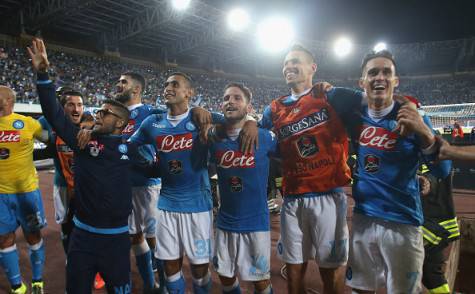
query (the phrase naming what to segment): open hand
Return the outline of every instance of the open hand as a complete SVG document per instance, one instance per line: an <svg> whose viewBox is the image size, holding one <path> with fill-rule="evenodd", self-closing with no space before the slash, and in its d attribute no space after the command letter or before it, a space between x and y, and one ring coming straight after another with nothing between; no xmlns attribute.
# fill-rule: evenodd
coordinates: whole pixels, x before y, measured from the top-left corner
<svg viewBox="0 0 475 294"><path fill-rule="evenodd" d="M200 128L202 128L212 123L212 119L211 114L210 112L201 107L195 107L191 109L192 119L195 124Z"/></svg>
<svg viewBox="0 0 475 294"><path fill-rule="evenodd" d="M331 84L327 82L318 82L312 86L312 94L314 98L320 97L325 94L333 88L332 84Z"/></svg>
<svg viewBox="0 0 475 294"><path fill-rule="evenodd" d="M424 176L418 175L419 184L420 194L422 196L426 196L429 194L430 190L430 181Z"/></svg>
<svg viewBox="0 0 475 294"><path fill-rule="evenodd" d="M404 126L404 130L405 134L401 133L401 135L405 135L412 132L419 133L423 130L425 131L426 126L422 118L417 109L413 103L404 103L400 108L397 115L397 120L398 124L396 130L401 131L401 127Z"/></svg>
<svg viewBox="0 0 475 294"><path fill-rule="evenodd" d="M31 60L33 69L36 71L42 72L46 72L47 71L49 67L49 63L45 46L43 40L36 38L35 37L32 41L32 45L31 47L27 47L27 50Z"/></svg>
<svg viewBox="0 0 475 294"><path fill-rule="evenodd" d="M257 122L253 120L247 120L242 128L239 137L240 140L241 152L245 153L245 154L254 152L254 146L256 150L257 148L258 150L258 131Z"/></svg>

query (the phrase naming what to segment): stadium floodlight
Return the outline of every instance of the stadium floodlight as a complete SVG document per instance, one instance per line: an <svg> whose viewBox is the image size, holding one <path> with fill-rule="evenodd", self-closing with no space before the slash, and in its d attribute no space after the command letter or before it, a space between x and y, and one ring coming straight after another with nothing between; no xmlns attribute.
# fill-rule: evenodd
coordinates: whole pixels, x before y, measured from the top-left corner
<svg viewBox="0 0 475 294"><path fill-rule="evenodd" d="M250 21L250 17L248 13L244 10L240 8L235 8L229 12L227 21L230 28L235 31L241 31L243 30L249 25Z"/></svg>
<svg viewBox="0 0 475 294"><path fill-rule="evenodd" d="M348 55L351 51L352 47L352 43L349 38L343 37L342 37L335 42L334 49L335 54L339 57L344 57Z"/></svg>
<svg viewBox="0 0 475 294"><path fill-rule="evenodd" d="M258 25L257 31L257 35L258 41L261 47L271 53L276 53L282 51L290 46L294 39L294 30L292 25L290 21L283 17L278 16L274 16L264 20Z"/></svg>
<svg viewBox="0 0 475 294"><path fill-rule="evenodd" d="M379 52L387 49L387 44L383 42L380 42L376 44L373 49L375 52Z"/></svg>
<svg viewBox="0 0 475 294"><path fill-rule="evenodd" d="M189 5L191 1L192 0L172 0L172 4L174 8L178 10L182 10L186 9Z"/></svg>

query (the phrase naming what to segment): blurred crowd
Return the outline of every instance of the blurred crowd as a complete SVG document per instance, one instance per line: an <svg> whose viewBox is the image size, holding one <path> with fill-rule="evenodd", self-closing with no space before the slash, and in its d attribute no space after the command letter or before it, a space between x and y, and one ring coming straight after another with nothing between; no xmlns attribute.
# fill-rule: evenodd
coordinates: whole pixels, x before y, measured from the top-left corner
<svg viewBox="0 0 475 294"><path fill-rule="evenodd" d="M50 50L49 57L52 66L50 74L58 86L65 85L72 86L86 95L85 104L89 106L98 106L103 99L110 98L114 91L115 82L121 73L127 71L133 71L141 74L147 79L147 86L144 93L144 102L151 104L161 104L160 98L165 77L173 70L161 70L155 67L122 63L105 58L77 55ZM398 92L416 97L425 105L465 103L475 101L475 81L474 77L452 76L448 78L402 78ZM17 102L28 103L38 103L35 87L34 76L23 48L11 47L0 48L0 84L9 86L17 92ZM201 73L203 74L190 74L194 81L197 93L192 102L211 110L218 110L224 86L231 81L216 74ZM250 78L246 80L232 80L242 82L248 86L253 91L253 104L257 113L262 113L263 109L272 99L288 93L288 89L283 80L274 80ZM333 85L357 88L357 79L349 80L329 80Z"/></svg>

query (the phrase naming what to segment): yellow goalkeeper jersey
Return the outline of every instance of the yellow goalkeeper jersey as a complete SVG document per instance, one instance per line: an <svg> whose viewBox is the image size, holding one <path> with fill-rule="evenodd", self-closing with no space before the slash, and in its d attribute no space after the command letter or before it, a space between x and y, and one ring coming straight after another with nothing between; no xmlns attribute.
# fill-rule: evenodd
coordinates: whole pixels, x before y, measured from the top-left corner
<svg viewBox="0 0 475 294"><path fill-rule="evenodd" d="M41 137L42 128L39 122L32 118L14 113L0 118L0 194L10 194L31 192L38 188L38 176L33 161L34 137Z"/></svg>

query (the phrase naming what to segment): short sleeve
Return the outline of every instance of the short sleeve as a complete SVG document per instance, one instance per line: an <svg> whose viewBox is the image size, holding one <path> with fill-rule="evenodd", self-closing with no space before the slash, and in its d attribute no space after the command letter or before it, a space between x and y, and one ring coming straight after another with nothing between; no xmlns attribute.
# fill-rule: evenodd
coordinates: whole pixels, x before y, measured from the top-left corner
<svg viewBox="0 0 475 294"><path fill-rule="evenodd" d="M140 126L128 140L128 141L133 143L137 145L152 144L155 142L151 142L150 137L148 134L149 133L149 129L152 125L152 121L154 120L155 116L156 115L150 115L144 120Z"/></svg>
<svg viewBox="0 0 475 294"><path fill-rule="evenodd" d="M277 154L277 145L278 147L277 139L276 135L271 131L267 131L266 129L265 134L265 136L268 149L268 155L272 155L270 156Z"/></svg>
<svg viewBox="0 0 475 294"><path fill-rule="evenodd" d="M361 91L345 88L339 87L335 87L327 93L327 97L329 102L341 118L345 116L345 115L361 108L363 96Z"/></svg>
<svg viewBox="0 0 475 294"><path fill-rule="evenodd" d="M273 128L272 117L272 112L270 106L266 106L266 107L264 110L262 118L258 123L259 127L269 130Z"/></svg>
<svg viewBox="0 0 475 294"><path fill-rule="evenodd" d="M32 118L28 118L30 119L31 128L33 136L34 137L36 138L40 138L42 135L43 129L42 125L39 121Z"/></svg>

